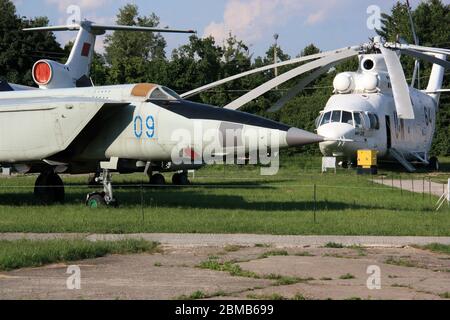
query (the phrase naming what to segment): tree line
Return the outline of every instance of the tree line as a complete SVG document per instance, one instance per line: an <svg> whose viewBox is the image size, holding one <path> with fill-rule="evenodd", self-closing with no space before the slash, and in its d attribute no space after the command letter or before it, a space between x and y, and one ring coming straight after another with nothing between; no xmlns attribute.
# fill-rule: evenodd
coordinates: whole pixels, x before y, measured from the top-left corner
<svg viewBox="0 0 450 320"><path fill-rule="evenodd" d="M196 35L190 37L188 43L175 49L169 55L166 40L158 33L133 33L116 31L106 37L104 54L96 53L90 75L95 85L105 85L147 82L162 84L182 93L229 76L273 63L275 49L279 60L293 59L279 47L270 46L264 56L255 56L244 42L231 34L223 44L217 44L213 37L202 38ZM18 16L12 0L0 0L0 77L10 82L33 86L31 69L34 62L42 58L50 58L64 63L69 55L72 44L67 44L63 49L57 41L53 33L23 32L22 28L48 25L48 17L27 18ZM300 79L295 79L284 84L245 106L242 110L260 115L311 131L315 130L314 121L332 93L332 83L336 74L343 71L355 71L359 65L357 59L353 59L339 65L333 70L317 79L282 109L274 114L265 111ZM440 0L427 0L420 3L413 12L416 31L421 45L448 48L450 44L450 5L446 5ZM199 102L220 106L223 106L274 77L274 70L264 72L237 80L203 93L193 98ZM406 4L398 2L393 5L391 12L382 14L382 28L376 32L391 42L400 37L413 44L413 38L409 22ZM450 98L444 94L441 99L441 109L438 116L436 137L434 141L432 152L437 155L450 155ZM160 18L154 13L142 16L137 5L128 4L119 9L116 20L117 24L160 27ZM402 57L406 77L411 79L414 67L414 59L407 57ZM421 75L421 88L425 89L431 69L431 64L423 63ZM310 55L321 51L314 44L310 44L301 51L298 56ZM318 153L318 146L302 147L302 152ZM293 67L281 67L280 73L288 70ZM443 86L448 87L448 75Z"/></svg>

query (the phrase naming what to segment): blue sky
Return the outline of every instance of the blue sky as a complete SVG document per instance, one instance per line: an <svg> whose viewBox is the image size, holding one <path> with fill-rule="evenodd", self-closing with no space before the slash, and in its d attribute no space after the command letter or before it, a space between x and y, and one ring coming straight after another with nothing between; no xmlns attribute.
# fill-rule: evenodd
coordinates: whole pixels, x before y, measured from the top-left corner
<svg viewBox="0 0 450 320"><path fill-rule="evenodd" d="M128 3L134 3L139 6L141 15L147 15L154 11L161 19L161 25L176 28L196 29L200 36L213 35L219 43L230 31L248 44L255 55L262 55L273 42L273 34L280 34L279 43L284 51L294 57L307 45L314 42L323 51L364 42L375 33L367 28L367 8L372 5L378 5L382 12L389 12L395 1L389 0L244 0L14 0L19 15L30 17L45 15L49 17L51 25L65 24L69 16L66 9L71 5L79 5L82 17L102 23L113 24L119 8ZM187 41L188 37L184 35L165 35L168 45L168 52ZM58 33L58 41L65 42L71 40L76 34L69 32ZM97 49L102 51L102 38L97 42ZM411 5L416 6L420 0L411 0ZM450 0L444 0L447 4Z"/></svg>

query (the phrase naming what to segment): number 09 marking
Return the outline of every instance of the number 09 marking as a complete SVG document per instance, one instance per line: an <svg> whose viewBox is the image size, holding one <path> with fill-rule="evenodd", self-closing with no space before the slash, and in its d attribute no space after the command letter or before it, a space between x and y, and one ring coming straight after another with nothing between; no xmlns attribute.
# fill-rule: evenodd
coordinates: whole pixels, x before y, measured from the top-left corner
<svg viewBox="0 0 450 320"><path fill-rule="evenodd" d="M156 130L155 120L154 117L150 115L146 118L145 123L145 132L146 136L150 139L154 138ZM134 119L134 131L135 137L139 139L142 137L144 129L143 127L144 123L142 117L137 115Z"/></svg>

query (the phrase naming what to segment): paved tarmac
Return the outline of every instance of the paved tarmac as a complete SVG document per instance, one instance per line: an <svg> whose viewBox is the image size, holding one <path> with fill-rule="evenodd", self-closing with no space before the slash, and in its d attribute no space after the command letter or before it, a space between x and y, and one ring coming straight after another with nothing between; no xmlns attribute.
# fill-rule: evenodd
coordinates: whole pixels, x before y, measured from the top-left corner
<svg viewBox="0 0 450 320"><path fill-rule="evenodd" d="M275 248L267 246L183 247L163 245L161 253L149 254L115 255L94 259L49 265L37 268L27 268L6 272L0 272L0 299L137 299L237 299L423 299L442 299L448 297L450 286L450 260L448 255L435 253L411 247L397 248L325 248L317 247ZM80 268L80 290L71 290L66 283L73 284L68 273L69 264ZM224 263L229 263L228 271L217 271L216 267ZM214 269L201 268L202 262L208 266Z"/></svg>
<svg viewBox="0 0 450 320"><path fill-rule="evenodd" d="M1 233L0 240L17 240L24 239L37 240L60 239L85 239L93 241L103 240L114 241L126 239L142 239L176 247L201 247L233 245L246 246L252 246L260 244L266 244L271 246L289 248L287 247L323 246L331 242L338 243L348 246L383 247L402 247L410 245L425 245L433 243L440 243L450 245L450 237L420 237L408 236L404 237L394 236L308 236L276 235L238 234L168 234L160 233L150 234L146 233L140 234L70 234L64 233L56 234L10 233Z"/></svg>
<svg viewBox="0 0 450 320"><path fill-rule="evenodd" d="M421 193L431 194L440 197L444 194L448 192L448 188L447 184L432 182L426 180L402 179L404 180L394 179L395 180L387 179L382 180L377 178L374 182L388 186L394 187L400 189L417 193Z"/></svg>

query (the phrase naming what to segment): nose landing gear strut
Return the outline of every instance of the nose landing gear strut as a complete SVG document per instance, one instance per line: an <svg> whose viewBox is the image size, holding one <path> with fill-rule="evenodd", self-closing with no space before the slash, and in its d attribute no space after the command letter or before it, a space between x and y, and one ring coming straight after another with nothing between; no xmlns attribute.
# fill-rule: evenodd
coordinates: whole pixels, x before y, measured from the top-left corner
<svg viewBox="0 0 450 320"><path fill-rule="evenodd" d="M107 169L103 169L103 170L97 179L95 180L103 185L103 192L97 192L91 193L87 195L86 204L89 207L94 208L106 206L110 206L117 207L119 202L114 198L112 185L111 172Z"/></svg>

